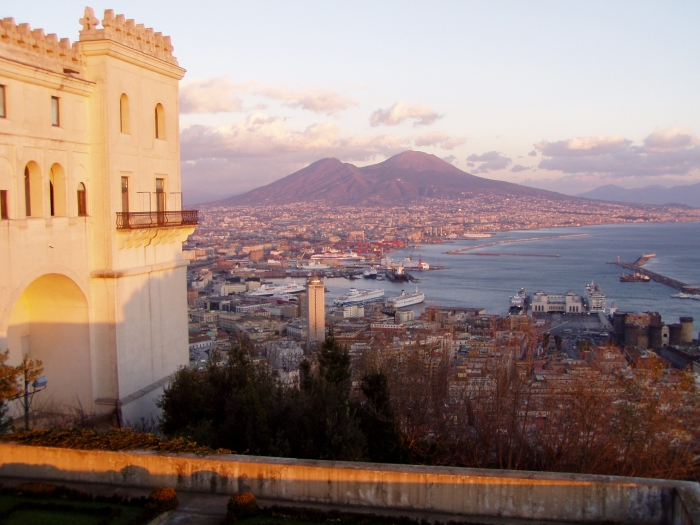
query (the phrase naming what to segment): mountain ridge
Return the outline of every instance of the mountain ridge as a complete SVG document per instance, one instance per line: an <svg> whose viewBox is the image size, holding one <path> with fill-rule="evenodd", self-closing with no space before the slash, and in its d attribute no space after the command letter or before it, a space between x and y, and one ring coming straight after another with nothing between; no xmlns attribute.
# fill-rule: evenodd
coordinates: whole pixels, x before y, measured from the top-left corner
<svg viewBox="0 0 700 525"><path fill-rule="evenodd" d="M680 204L695 207L700 207L700 183L673 186L669 188L657 185L629 189L613 184L608 184L577 195L577 197L616 202L655 205Z"/></svg>
<svg viewBox="0 0 700 525"><path fill-rule="evenodd" d="M555 200L577 198L550 191L537 189L508 182L489 179L470 174L431 154L415 151L405 151L376 164L360 167L332 158L321 159L300 170L267 185L212 203L223 206L248 205L269 205L321 201L337 205L388 205L413 203L426 198L461 198L474 194L485 194L505 196L537 196Z"/></svg>

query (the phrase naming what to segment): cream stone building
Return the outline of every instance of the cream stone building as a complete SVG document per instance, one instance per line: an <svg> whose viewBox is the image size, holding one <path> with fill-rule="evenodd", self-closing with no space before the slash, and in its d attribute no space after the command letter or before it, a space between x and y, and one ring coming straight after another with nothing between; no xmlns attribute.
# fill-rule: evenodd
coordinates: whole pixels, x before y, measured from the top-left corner
<svg viewBox="0 0 700 525"><path fill-rule="evenodd" d="M313 277L308 280L306 290L306 294L308 303L307 312L307 326L308 340L309 344L316 342L322 342L325 338L325 304L324 295L325 287L319 278Z"/></svg>
<svg viewBox="0 0 700 525"><path fill-rule="evenodd" d="M49 388L35 402L51 400L59 407L80 406L91 414L120 410L124 423L154 414L156 399L168 377L188 361L186 286L186 262L181 255L181 244L197 225L197 212L181 210L178 120L178 83L185 72L172 54L170 38L107 10L101 23L89 7L81 20L80 41L73 43L5 17L0 23L0 350L10 349L10 364L16 365L25 354L43 361Z"/></svg>

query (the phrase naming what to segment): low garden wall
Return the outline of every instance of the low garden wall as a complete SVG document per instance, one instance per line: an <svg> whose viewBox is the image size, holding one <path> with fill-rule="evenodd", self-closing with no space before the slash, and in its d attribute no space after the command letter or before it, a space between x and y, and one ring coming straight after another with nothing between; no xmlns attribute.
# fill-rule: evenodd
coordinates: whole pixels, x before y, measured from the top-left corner
<svg viewBox="0 0 700 525"><path fill-rule="evenodd" d="M128 487L170 486L182 491L228 494L250 490L257 498L276 502L313 503L345 508L370 509L376 514L399 512L414 516L452 516L457 522L460 517L473 516L597 523L609 521L631 524L657 524L700 525L700 487L697 483L635 478L529 472L318 461L231 455L205 456L159 454L151 452L106 452L5 444L0 444L0 476L58 481L105 483Z"/></svg>

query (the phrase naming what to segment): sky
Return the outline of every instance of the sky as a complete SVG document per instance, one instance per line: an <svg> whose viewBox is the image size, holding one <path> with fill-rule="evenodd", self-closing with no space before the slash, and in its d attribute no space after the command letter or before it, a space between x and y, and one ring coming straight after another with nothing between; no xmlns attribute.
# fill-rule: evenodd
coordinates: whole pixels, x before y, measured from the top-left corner
<svg viewBox="0 0 700 525"><path fill-rule="evenodd" d="M180 128L183 187L191 202L236 194L269 183L326 156L361 165L373 164L407 149L429 152L475 175L575 194L609 183L627 187L686 185L700 181L700 30L700 2L592 1L362 1L154 1L91 2L100 20L106 7L173 37L174 53L187 72L180 86ZM56 2L28 0L3 6L1 15L76 40L85 3L69 0Z"/></svg>

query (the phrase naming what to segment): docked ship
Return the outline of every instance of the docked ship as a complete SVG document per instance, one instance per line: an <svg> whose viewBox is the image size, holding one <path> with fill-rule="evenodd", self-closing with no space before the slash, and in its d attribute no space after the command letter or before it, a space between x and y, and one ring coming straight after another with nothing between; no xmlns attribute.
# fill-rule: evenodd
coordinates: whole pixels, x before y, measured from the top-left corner
<svg viewBox="0 0 700 525"><path fill-rule="evenodd" d="M334 305L341 306L357 304L361 304L377 300L384 296L384 289L372 289L360 290L352 287L348 292L337 297L334 301Z"/></svg>
<svg viewBox="0 0 700 525"><path fill-rule="evenodd" d="M407 282L409 277L405 274L403 265L397 267L393 265L385 270L385 274L386 278L393 282Z"/></svg>
<svg viewBox="0 0 700 525"><path fill-rule="evenodd" d="M419 270L423 271L424 270L429 270L431 266L427 263L422 261L422 259L419 255L419 261L413 261L411 257L406 257L401 264L404 269Z"/></svg>
<svg viewBox="0 0 700 525"><path fill-rule="evenodd" d="M343 251L335 249L328 249L323 252L314 254L310 256L311 261L327 261L339 264L345 266L345 265L354 264L363 260L363 257L352 251L351 250Z"/></svg>
<svg viewBox="0 0 700 525"><path fill-rule="evenodd" d="M468 232L464 234L463 238L466 239L470 239L474 240L479 239L490 238L492 234L484 233L468 233Z"/></svg>
<svg viewBox="0 0 700 525"><path fill-rule="evenodd" d="M363 271L363 278L368 279L376 279L378 273L376 268L368 268Z"/></svg>
<svg viewBox="0 0 700 525"><path fill-rule="evenodd" d="M302 270L311 271L318 271L327 270L331 269L331 266L323 263L320 260L316 259L310 261L306 263L298 262L297 267Z"/></svg>
<svg viewBox="0 0 700 525"><path fill-rule="evenodd" d="M593 312L605 312L606 298L601 289L600 286L592 281L591 283L585 285L585 294L588 311Z"/></svg>
<svg viewBox="0 0 700 525"><path fill-rule="evenodd" d="M623 273L620 278L620 282L650 282L650 277L646 275L636 271L631 274Z"/></svg>
<svg viewBox="0 0 700 525"><path fill-rule="evenodd" d="M246 293L247 296L254 297L286 296L292 294L297 294L305 291L305 285L295 283L281 284L264 284L257 288Z"/></svg>
<svg viewBox="0 0 700 525"><path fill-rule="evenodd" d="M527 294L525 289L521 288L519 292L515 295L510 297L509 306L509 311L514 313L519 312L525 311L527 308Z"/></svg>
<svg viewBox="0 0 700 525"><path fill-rule="evenodd" d="M408 294L402 289L401 295L397 297L389 298L386 303L388 307L396 309L414 305L422 303L425 299L425 293L417 291Z"/></svg>

